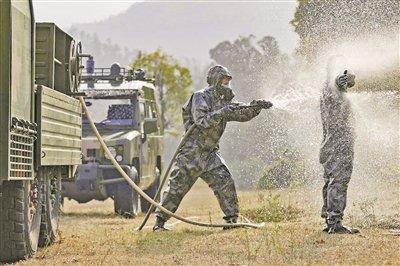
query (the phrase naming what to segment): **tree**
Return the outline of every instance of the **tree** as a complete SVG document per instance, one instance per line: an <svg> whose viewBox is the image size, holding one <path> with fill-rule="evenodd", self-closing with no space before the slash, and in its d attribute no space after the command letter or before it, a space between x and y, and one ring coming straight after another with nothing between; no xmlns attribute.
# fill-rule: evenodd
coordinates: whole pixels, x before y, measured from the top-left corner
<svg viewBox="0 0 400 266"><path fill-rule="evenodd" d="M356 45L361 39L386 38L391 37L390 42L394 42L387 47L398 47L399 26L400 10L400 0L352 0L342 1L320 0L298 0L298 6L295 13L294 18L291 22L300 38L299 45L296 50L297 55L301 58L306 65L310 66L322 56L326 56L325 52L330 50L328 48L334 45L347 43ZM393 59L393 65L389 67L385 67L385 72L374 73L369 75L365 75L362 79L358 78L355 90L371 91L382 90L400 90L399 80L398 63ZM374 48L372 47L371 54ZM397 51L390 51L394 53Z"/></svg>
<svg viewBox="0 0 400 266"><path fill-rule="evenodd" d="M300 44L297 49L297 53L302 56L310 63L326 45L339 41L346 40L353 40L359 36L365 35L369 36L374 33L380 33L388 31L394 31L398 33L398 29L400 13L400 0L351 0L343 1L321 0L298 0L298 6L294 14L294 18L291 22L300 38Z"/></svg>
<svg viewBox="0 0 400 266"><path fill-rule="evenodd" d="M272 91L276 85L282 83L280 71L288 64L287 56L281 53L278 43L275 38L271 36L267 36L257 41L255 35L250 35L247 37L240 37L233 42L225 41L221 42L214 48L210 50L210 57L217 63L226 66L232 73L234 78L233 82L235 86L235 91L240 99L247 100L264 97L266 92L265 87Z"/></svg>
<svg viewBox="0 0 400 266"><path fill-rule="evenodd" d="M190 92L190 87L192 84L192 80L189 69L180 65L176 59L158 49L152 53L146 53L140 52L134 61L131 65L132 68L136 69L140 68L146 70L146 72L154 77L158 91L158 95L161 106L161 113L162 121L165 127L168 128L172 127L173 122L177 122L181 117L181 107L188 99Z"/></svg>

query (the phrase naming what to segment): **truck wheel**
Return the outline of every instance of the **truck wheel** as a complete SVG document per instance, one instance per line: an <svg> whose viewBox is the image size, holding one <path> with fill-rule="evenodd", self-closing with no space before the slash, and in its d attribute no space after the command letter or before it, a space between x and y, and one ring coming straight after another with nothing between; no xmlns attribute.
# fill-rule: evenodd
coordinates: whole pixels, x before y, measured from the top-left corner
<svg viewBox="0 0 400 266"><path fill-rule="evenodd" d="M44 197L45 199L42 214L42 220L39 241L39 247L47 246L53 243L57 240L57 233L61 211L61 200L62 202L61 193L61 169L57 168L49 170L47 169L43 172L44 178Z"/></svg>
<svg viewBox="0 0 400 266"><path fill-rule="evenodd" d="M147 195L153 199L154 199L155 196L158 189L158 187L160 183L160 175L161 175L160 171L158 167L156 167L156 178L153 183L148 189L144 190L144 191ZM141 212L146 213L149 209L151 205L150 203L143 199L142 198L140 202L141 204Z"/></svg>
<svg viewBox="0 0 400 266"><path fill-rule="evenodd" d="M42 207L42 187L41 182L35 181L4 181L0 188L0 262L11 262L30 257L37 251L40 228Z"/></svg>
<svg viewBox="0 0 400 266"><path fill-rule="evenodd" d="M138 195L129 185L125 183L121 183L121 184L116 185L116 188L114 196L114 207L115 213L116 213L126 218L133 218L137 215L138 207Z"/></svg>

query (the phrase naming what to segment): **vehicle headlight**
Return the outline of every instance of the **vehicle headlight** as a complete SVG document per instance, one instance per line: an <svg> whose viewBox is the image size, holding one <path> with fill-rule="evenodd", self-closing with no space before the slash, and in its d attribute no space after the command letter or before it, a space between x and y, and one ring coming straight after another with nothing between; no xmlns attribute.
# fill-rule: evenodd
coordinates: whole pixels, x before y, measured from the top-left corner
<svg viewBox="0 0 400 266"><path fill-rule="evenodd" d="M115 158L117 162L121 162L123 160L123 156L121 155L117 155Z"/></svg>
<svg viewBox="0 0 400 266"><path fill-rule="evenodd" d="M113 147L108 147L109 150L113 157L115 157L117 153L115 148ZM110 159L107 154L108 153L105 153L105 157L108 159Z"/></svg>

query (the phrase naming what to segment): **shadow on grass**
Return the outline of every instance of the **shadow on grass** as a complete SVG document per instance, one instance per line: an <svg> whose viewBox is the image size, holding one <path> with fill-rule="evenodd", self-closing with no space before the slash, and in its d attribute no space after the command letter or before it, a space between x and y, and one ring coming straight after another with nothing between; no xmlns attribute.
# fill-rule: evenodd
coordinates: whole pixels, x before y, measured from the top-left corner
<svg viewBox="0 0 400 266"><path fill-rule="evenodd" d="M64 217L83 218L116 218L118 217L123 218L123 217L111 212L107 213L103 212L86 212L88 213L80 212L68 212L66 213L62 213L63 218Z"/></svg>

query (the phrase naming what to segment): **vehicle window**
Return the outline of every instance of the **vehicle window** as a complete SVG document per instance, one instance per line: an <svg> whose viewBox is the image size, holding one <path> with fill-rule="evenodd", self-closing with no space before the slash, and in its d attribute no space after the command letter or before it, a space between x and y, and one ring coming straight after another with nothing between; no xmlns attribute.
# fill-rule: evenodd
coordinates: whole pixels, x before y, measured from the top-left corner
<svg viewBox="0 0 400 266"><path fill-rule="evenodd" d="M133 115L133 105L129 104L120 104L116 105L110 105L108 109L107 119L109 120L124 119L132 119Z"/></svg>
<svg viewBox="0 0 400 266"><path fill-rule="evenodd" d="M114 125L132 125L134 121L133 120L135 107L129 99L87 99L86 101L89 110L93 117L95 123L100 123Z"/></svg>

